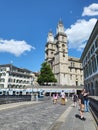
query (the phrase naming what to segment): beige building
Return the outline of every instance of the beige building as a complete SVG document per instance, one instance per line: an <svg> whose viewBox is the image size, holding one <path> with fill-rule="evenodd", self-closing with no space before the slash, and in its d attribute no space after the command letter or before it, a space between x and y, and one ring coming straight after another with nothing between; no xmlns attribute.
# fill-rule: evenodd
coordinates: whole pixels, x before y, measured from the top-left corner
<svg viewBox="0 0 98 130"><path fill-rule="evenodd" d="M85 47L81 57L81 60L83 64L84 74L84 82L85 88L89 91L91 95L95 95L98 96L98 19L93 30L86 45L86 47Z"/></svg>
<svg viewBox="0 0 98 130"><path fill-rule="evenodd" d="M57 26L56 34L55 37L51 31L48 33L47 42L45 48L45 61L47 61L50 65L55 76L59 85L78 86L83 85L83 70L82 65L79 58L76 58L68 56L68 51L67 36L65 32L65 29L63 24L60 20Z"/></svg>

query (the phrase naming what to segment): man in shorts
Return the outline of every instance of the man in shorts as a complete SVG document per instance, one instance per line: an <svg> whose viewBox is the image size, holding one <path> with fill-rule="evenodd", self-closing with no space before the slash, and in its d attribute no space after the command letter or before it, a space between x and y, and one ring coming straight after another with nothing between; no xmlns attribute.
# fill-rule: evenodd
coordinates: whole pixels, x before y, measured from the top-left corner
<svg viewBox="0 0 98 130"><path fill-rule="evenodd" d="M83 113L84 115L84 88L79 95L79 99L80 111L80 118L81 120L85 120Z"/></svg>

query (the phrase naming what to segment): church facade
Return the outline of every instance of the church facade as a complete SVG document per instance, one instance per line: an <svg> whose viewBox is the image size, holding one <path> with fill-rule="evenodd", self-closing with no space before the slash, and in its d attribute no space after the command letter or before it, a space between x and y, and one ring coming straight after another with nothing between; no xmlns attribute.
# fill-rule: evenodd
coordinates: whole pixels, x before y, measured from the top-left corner
<svg viewBox="0 0 98 130"><path fill-rule="evenodd" d="M51 30L48 34L47 41L45 48L45 61L49 63L54 74L57 80L57 83L60 85L74 86L78 86L83 85L83 72L82 63L81 63L79 58L75 58L75 57L68 56L68 51L67 36L65 32L65 29L63 24L62 21L59 21L57 26L56 35L54 36Z"/></svg>

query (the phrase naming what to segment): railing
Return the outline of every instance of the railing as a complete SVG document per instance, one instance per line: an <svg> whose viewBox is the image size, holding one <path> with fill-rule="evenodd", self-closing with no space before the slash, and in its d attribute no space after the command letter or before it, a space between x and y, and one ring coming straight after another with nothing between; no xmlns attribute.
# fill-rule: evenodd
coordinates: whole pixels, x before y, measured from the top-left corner
<svg viewBox="0 0 98 130"><path fill-rule="evenodd" d="M31 101L31 95L0 95L0 104L5 104L18 102L29 101Z"/></svg>
<svg viewBox="0 0 98 130"><path fill-rule="evenodd" d="M89 96L90 104L90 109L93 116L95 120L95 121L98 129L98 96L91 96L90 98Z"/></svg>

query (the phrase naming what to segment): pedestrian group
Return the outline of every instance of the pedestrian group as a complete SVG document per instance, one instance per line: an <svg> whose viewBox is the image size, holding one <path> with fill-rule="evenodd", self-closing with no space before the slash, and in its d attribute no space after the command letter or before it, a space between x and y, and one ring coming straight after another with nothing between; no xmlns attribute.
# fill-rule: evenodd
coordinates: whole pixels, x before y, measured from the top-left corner
<svg viewBox="0 0 98 130"><path fill-rule="evenodd" d="M57 92L56 91L53 95L53 104L56 104L58 102L59 98L60 95L61 101L61 105L65 105L67 101L67 98L63 89L62 91L59 96Z"/></svg>
<svg viewBox="0 0 98 130"><path fill-rule="evenodd" d="M74 107L76 107L78 102L79 106L79 112L80 110L79 115L79 116L81 120L85 120L86 118L84 116L84 112L89 112L89 102L88 95L89 97L89 92L85 92L87 91L84 89L83 90L82 89L80 93L78 96L75 92L72 96L73 104ZM61 105L65 105L67 101L67 98L63 89L62 91L59 96L58 94L56 91L53 95L53 104L57 104L57 103L59 99L60 96L60 101L61 99L60 103L61 101Z"/></svg>

